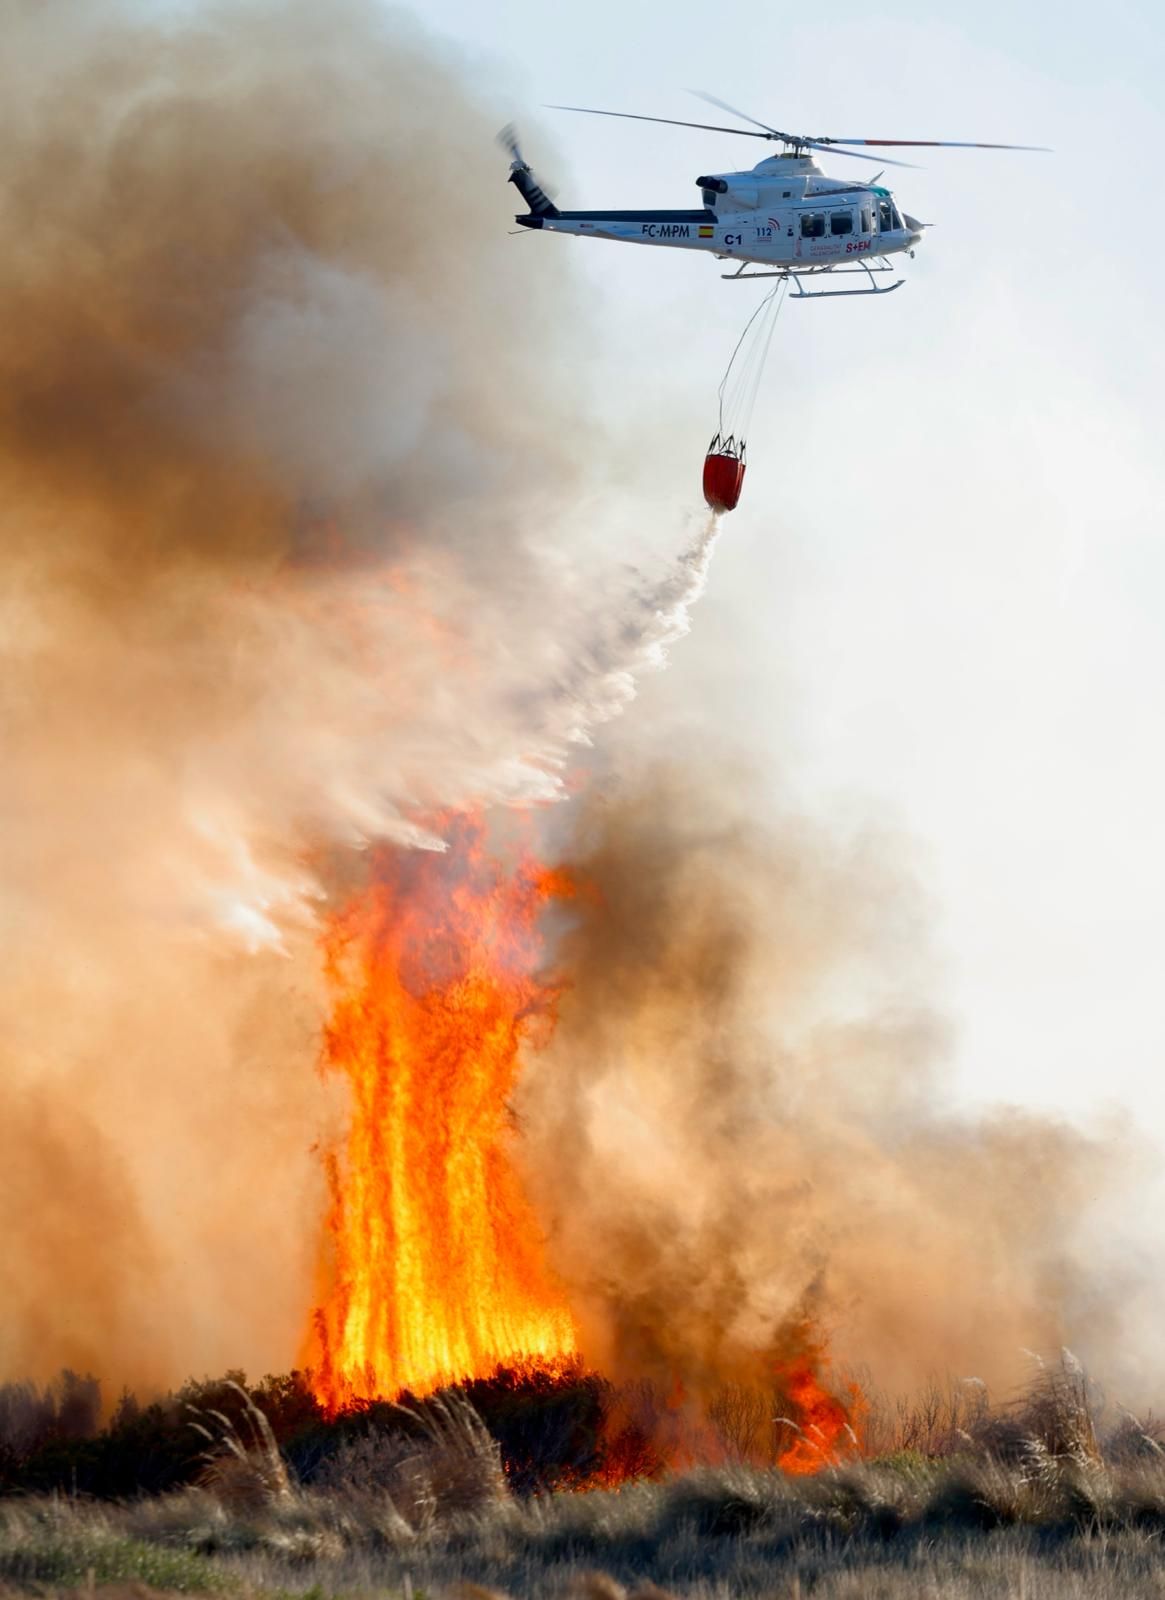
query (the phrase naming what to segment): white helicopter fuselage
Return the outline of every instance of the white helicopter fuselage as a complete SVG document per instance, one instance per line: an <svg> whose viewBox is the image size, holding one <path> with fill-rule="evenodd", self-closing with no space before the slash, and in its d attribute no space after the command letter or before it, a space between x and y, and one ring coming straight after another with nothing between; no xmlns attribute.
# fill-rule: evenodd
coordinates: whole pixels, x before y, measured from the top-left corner
<svg viewBox="0 0 1165 1600"><path fill-rule="evenodd" d="M872 184L845 182L824 176L810 155L784 154L765 159L751 170L699 178L704 207L687 211L559 211L548 203L515 220L524 226L581 237L708 252L717 258L761 265L791 275L825 270L913 250L924 226L900 214L889 190Z"/></svg>

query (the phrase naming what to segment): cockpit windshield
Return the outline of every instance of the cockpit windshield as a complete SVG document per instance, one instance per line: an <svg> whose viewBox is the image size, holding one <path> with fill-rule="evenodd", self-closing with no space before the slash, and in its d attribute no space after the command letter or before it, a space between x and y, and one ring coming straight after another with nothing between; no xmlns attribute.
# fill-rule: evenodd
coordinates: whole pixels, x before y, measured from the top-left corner
<svg viewBox="0 0 1165 1600"><path fill-rule="evenodd" d="M904 225L896 206L889 198L878 200L878 222L879 232L902 231Z"/></svg>

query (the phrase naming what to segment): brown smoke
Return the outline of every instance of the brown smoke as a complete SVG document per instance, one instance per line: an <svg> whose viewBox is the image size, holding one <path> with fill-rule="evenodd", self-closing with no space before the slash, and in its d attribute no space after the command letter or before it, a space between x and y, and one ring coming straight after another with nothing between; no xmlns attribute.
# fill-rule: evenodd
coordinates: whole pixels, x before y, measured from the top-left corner
<svg viewBox="0 0 1165 1600"><path fill-rule="evenodd" d="M0 549L0 698L3 969L0 973L0 1378L90 1365L112 1384L290 1365L302 1330L324 1197L312 1141L340 1112L314 1074L322 1011L313 915L367 840L436 845L422 821L443 807L558 796L569 751L624 704L700 589L713 530L658 583L623 565L645 511L631 472L586 411L587 307L557 254L505 235L512 206L491 134L504 115L475 105L458 71L376 0L242 0L145 18L128 0L0 0ZM922 1004L917 911L876 848L836 848L811 828L775 834L672 782L587 813L587 866L603 899L581 905L559 1038L528 1084L525 1109L533 1185L600 1362L724 1374L744 1364L809 1297L847 1354L908 1379L920 1365L973 1369L1060 1337L1074 1278L1055 1241L1092 1169L1090 1152L1060 1131L1012 1122L973 1126L943 1118L942 1025Z"/></svg>
<svg viewBox="0 0 1165 1600"><path fill-rule="evenodd" d="M745 775L707 769L664 772L590 802L580 823L578 870L597 892L582 898L562 955L568 985L551 1054L528 1074L521 1106L529 1174L555 1257L583 1317L587 1353L609 1372L682 1379L688 1389L759 1377L765 1359L806 1316L828 1340L841 1367L866 1368L887 1388L908 1390L935 1374L975 1375L1004 1388L1023 1371L1025 1349L1054 1350L1067 1339L1091 1352L1104 1329L1083 1298L1090 1282L1078 1255L1079 1223L1100 1178L1111 1174L1115 1151L1015 1111L975 1121L950 1110L944 1078L949 1031L925 999L935 985L920 897L891 843L876 837L845 839L792 817L765 821Z"/></svg>
<svg viewBox="0 0 1165 1600"><path fill-rule="evenodd" d="M435 844L416 819L441 807L557 794L569 747L631 694L631 675L681 622L709 538L660 590L622 566L624 530L582 468L595 430L567 375L583 371L586 314L562 264L505 235L512 203L492 134L502 116L475 106L456 69L375 0L258 0L157 13L109 0L7 3L0 75L0 537L4 566L0 676L4 744L1 1016L0 1375L44 1375L64 1360L138 1383L233 1365L289 1365L303 1324L323 1196L312 1143L336 1112L314 1074L321 1013L313 919L331 860L372 838Z"/></svg>

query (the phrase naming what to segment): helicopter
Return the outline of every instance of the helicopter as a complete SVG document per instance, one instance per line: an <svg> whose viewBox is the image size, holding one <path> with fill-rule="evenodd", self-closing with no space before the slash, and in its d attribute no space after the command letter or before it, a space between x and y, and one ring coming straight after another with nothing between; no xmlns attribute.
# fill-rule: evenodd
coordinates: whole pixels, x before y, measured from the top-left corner
<svg viewBox="0 0 1165 1600"><path fill-rule="evenodd" d="M698 176L702 207L688 210L559 210L544 192L520 152L512 125L498 136L511 157L509 181L515 185L529 209L514 219L523 228L710 253L721 261L737 263L735 271L721 274L731 282L775 277L793 285L793 300L890 293L906 280L881 285L876 278L897 271L890 257L913 254L927 224L900 210L891 191L876 181L857 183L826 177L813 158L817 150L891 166L910 167L910 163L848 147L951 148L1046 151L1047 147L970 141L858 139L796 135L780 131L706 93L693 91L700 98L752 126L743 128L574 106L554 106L550 109L660 123L762 139L783 147L749 170ZM805 281L856 274L862 281L859 288L806 289Z"/></svg>

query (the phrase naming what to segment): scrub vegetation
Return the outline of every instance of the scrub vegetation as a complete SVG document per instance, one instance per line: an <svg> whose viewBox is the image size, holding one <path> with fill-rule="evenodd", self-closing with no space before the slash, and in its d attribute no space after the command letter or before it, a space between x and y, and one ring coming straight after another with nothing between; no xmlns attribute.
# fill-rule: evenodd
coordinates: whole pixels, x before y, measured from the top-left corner
<svg viewBox="0 0 1165 1600"><path fill-rule="evenodd" d="M107 1593L104 1600L151 1592L325 1596L572 1595L584 1600L688 1596L817 1596L824 1600L935 1595L1044 1597L1165 1595L1165 1457L1154 1421L1108 1413L1074 1364L1045 1368L1022 1400L1001 1408L938 1387L914 1406L875 1409L867 1433L882 1440L879 1452L797 1477L741 1462L599 1487L549 1487L508 1464L506 1439L540 1440L546 1452L580 1446L594 1420L602 1386L579 1379L556 1409L549 1382L524 1397L500 1384L490 1407L490 1393L451 1392L422 1403L368 1407L330 1422L293 1403L306 1389L293 1378L261 1385L271 1412L233 1380L193 1387L159 1407L154 1422L185 1409L185 1481L160 1492L129 1491L105 1498L57 1485L51 1493L11 1484L0 1504L0 1591ZM11 1432L15 1415L28 1427L38 1403L43 1426L79 1428L85 1385L72 1378L47 1391L3 1390L6 1462L11 1480L22 1448ZM105 1429L76 1446L131 1431L127 1401ZM24 1459L44 1473L50 1442L43 1439ZM174 1464L163 1452L142 1469L164 1477ZM148 1407L132 1419L140 1442L148 1436ZM574 1439L566 1425L573 1407L581 1416Z"/></svg>

